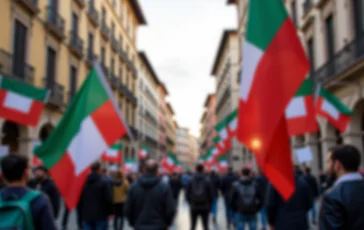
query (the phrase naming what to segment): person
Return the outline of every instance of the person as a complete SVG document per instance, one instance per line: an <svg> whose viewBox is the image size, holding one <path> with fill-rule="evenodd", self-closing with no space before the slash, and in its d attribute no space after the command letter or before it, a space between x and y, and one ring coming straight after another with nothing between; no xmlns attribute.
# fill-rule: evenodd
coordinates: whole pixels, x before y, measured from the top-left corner
<svg viewBox="0 0 364 230"><path fill-rule="evenodd" d="M328 154L327 164L330 174L337 179L331 189L330 189L323 195L320 215L319 226L321 230L360 230L364 229L364 198L363 194L364 188L364 181L362 177L358 172L358 169L361 162L361 158L359 150L355 147L351 145L340 145L331 150Z"/></svg>
<svg viewBox="0 0 364 230"><path fill-rule="evenodd" d="M326 182L328 178L327 174L321 170L319 174L319 179L320 191L320 195L324 193L325 191Z"/></svg>
<svg viewBox="0 0 364 230"><path fill-rule="evenodd" d="M219 176L215 170L212 170L210 175L210 179L212 183L213 191L213 198L211 207L211 211L213 219L213 222L216 223L217 213L218 207L217 209L218 200L218 196L219 196L218 192L220 188L220 180Z"/></svg>
<svg viewBox="0 0 364 230"><path fill-rule="evenodd" d="M172 225L174 217L176 213L176 203L173 197L172 192L168 184L163 183L157 175L158 167L158 163L152 159L148 159L145 164L144 170L146 172L130 187L125 205L125 214L131 227L136 230L152 229L159 230L167 230Z"/></svg>
<svg viewBox="0 0 364 230"><path fill-rule="evenodd" d="M169 181L169 184L172 191L173 196L176 202L178 203L180 191L181 191L182 185L181 181L178 174L174 172L174 174L173 172Z"/></svg>
<svg viewBox="0 0 364 230"><path fill-rule="evenodd" d="M310 187L301 175L301 171L296 166L295 175L295 190L293 194L288 201L284 201L284 200L278 192L272 185L269 185L268 190L268 196L266 204L267 212L268 222L271 227L276 230L308 230L309 228L307 216L308 211L310 210L312 206L313 198Z"/></svg>
<svg viewBox="0 0 364 230"><path fill-rule="evenodd" d="M239 179L238 177L233 171L232 167L228 167L227 173L222 179L220 188L222 193L224 197L225 208L227 227L227 229L230 229L231 225L233 222L233 217L234 215L231 209L230 204L230 197L233 183L237 181Z"/></svg>
<svg viewBox="0 0 364 230"><path fill-rule="evenodd" d="M312 224L316 225L317 221L315 201L318 197L319 196L319 192L316 178L311 174L311 169L308 167L306 167L305 170L304 178L309 186L314 199L313 200L312 209L311 207L311 212Z"/></svg>
<svg viewBox="0 0 364 230"><path fill-rule="evenodd" d="M64 211L61 222L62 228L63 230L67 230L68 228L68 221L70 212L66 205L65 201L64 204ZM76 207L76 212L77 224L78 230L82 230L82 217L80 204L78 203Z"/></svg>
<svg viewBox="0 0 364 230"><path fill-rule="evenodd" d="M260 167L257 175L256 178L256 179L258 186L259 193L262 194L262 206L259 212L260 213L260 217L262 229L263 230L267 229L267 224L268 226L267 220L267 216L266 209L265 205L266 199L267 190L269 183L262 171Z"/></svg>
<svg viewBox="0 0 364 230"><path fill-rule="evenodd" d="M169 177L167 173L166 173L162 175L162 182L166 184L169 184Z"/></svg>
<svg viewBox="0 0 364 230"><path fill-rule="evenodd" d="M261 194L259 190L258 184L252 177L251 169L245 166L242 170L242 176L238 181L233 184L230 203L230 207L235 214L235 225L237 230L245 230L245 224L248 225L250 230L257 230L257 214L261 208L263 203L263 194Z"/></svg>
<svg viewBox="0 0 364 230"><path fill-rule="evenodd" d="M115 174L113 188L113 200L114 222L114 226L115 230L121 230L123 229L124 221L123 222L124 214L124 206L129 188L129 184L127 180L124 177L121 171L117 171Z"/></svg>
<svg viewBox="0 0 364 230"><path fill-rule="evenodd" d="M7 182L7 186L0 191L0 201L7 201L11 200L13 201L20 200L26 197L35 192L27 188L26 184L30 174L29 163L28 158L22 155L11 154L4 157L1 162L1 166L4 178L5 178ZM33 224L33 229L42 230L56 230L55 221L52 211L51 205L49 200L47 196L42 193L36 192L38 194L35 198L30 201L29 207L31 215L31 220ZM4 222L0 221L0 226ZM0 217L2 212L0 211Z"/></svg>
<svg viewBox="0 0 364 230"><path fill-rule="evenodd" d="M191 230L196 230L197 218L201 216L204 230L208 230L209 228L208 224L209 214L214 196L213 191L213 186L211 181L208 177L204 175L204 167L201 163L196 166L196 173L191 180L187 187L186 193L188 202L190 207L191 223Z"/></svg>
<svg viewBox="0 0 364 230"><path fill-rule="evenodd" d="M49 199L51 203L53 210L54 217L57 219L59 214L60 206L60 195L56 186L51 178L49 177L47 168L46 167L41 165L36 167L33 172L34 172L34 179L29 180L27 184L30 188L41 191L48 196Z"/></svg>
<svg viewBox="0 0 364 230"><path fill-rule="evenodd" d="M102 177L103 173L100 162L96 162L91 165L91 173L89 174L80 197L80 204L84 230L106 230L108 227L108 216L112 214L112 192L110 182Z"/></svg>
<svg viewBox="0 0 364 230"><path fill-rule="evenodd" d="M0 190L5 187L6 183L5 185L5 180L1 172L0 174Z"/></svg>

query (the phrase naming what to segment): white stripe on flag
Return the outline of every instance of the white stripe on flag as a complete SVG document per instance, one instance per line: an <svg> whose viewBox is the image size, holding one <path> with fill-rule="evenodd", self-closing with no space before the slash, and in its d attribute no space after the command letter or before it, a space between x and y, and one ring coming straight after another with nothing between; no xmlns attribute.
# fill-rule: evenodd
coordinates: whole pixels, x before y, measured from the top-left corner
<svg viewBox="0 0 364 230"><path fill-rule="evenodd" d="M336 120L338 120L340 115L340 114L339 110L328 101L325 98L322 105L322 110L327 112L330 116Z"/></svg>
<svg viewBox="0 0 364 230"><path fill-rule="evenodd" d="M224 140L228 137L228 135L226 127L224 127L220 132L219 134L221 139Z"/></svg>
<svg viewBox="0 0 364 230"><path fill-rule="evenodd" d="M220 167L227 167L228 165L226 161L223 161L219 162Z"/></svg>
<svg viewBox="0 0 364 230"><path fill-rule="evenodd" d="M113 157L117 157L118 155L118 153L119 151L115 149L109 148L108 150L107 148L106 154L109 156Z"/></svg>
<svg viewBox="0 0 364 230"><path fill-rule="evenodd" d="M294 97L290 102L285 112L286 114L286 118L293 118L306 116L307 113L306 108L305 101L304 97Z"/></svg>
<svg viewBox="0 0 364 230"><path fill-rule="evenodd" d="M30 110L33 102L32 98L26 97L17 93L12 92L8 91L5 98L4 107L5 107L19 111L23 113L29 113Z"/></svg>
<svg viewBox="0 0 364 230"><path fill-rule="evenodd" d="M233 131L237 129L237 118L236 117L230 122L229 127L232 132Z"/></svg>

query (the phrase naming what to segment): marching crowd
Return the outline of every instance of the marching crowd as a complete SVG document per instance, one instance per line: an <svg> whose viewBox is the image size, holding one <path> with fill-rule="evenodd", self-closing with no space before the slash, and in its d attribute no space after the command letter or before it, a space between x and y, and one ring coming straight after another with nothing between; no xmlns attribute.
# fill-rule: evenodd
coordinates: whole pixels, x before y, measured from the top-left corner
<svg viewBox="0 0 364 230"><path fill-rule="evenodd" d="M125 176L121 171L110 173L98 162L94 163L83 189L77 208L78 229L87 230L106 230L111 220L115 230L123 229L125 218L134 230L167 230L173 225L177 210L177 201L182 190L189 206L191 219L191 230L196 229L197 218L201 217L204 230L209 230L209 218L216 224L218 213L218 200L221 196L224 201L227 225L225 229L243 230L246 224L250 230L258 230L258 220L262 229L287 230L310 230L310 222L323 230L364 230L364 179L358 171L361 160L359 151L351 145L342 145L334 148L328 154L327 166L328 174L320 174L317 180L308 167L295 167L296 190L289 200L285 201L261 172L255 173L249 168L245 167L239 172L234 172L230 167L225 175L220 175L214 171L206 173L202 164L197 165L194 173L188 172L182 174L158 175L158 163L153 160L146 160L142 174L129 174ZM66 207L64 213L60 214L61 198L45 166L37 166L31 174L27 157L13 154L3 158L1 163L3 179L0 185L0 229L24 229L47 230L57 229L54 219L61 218L62 228L67 229L69 213ZM317 218L315 202L321 201L320 214Z"/></svg>

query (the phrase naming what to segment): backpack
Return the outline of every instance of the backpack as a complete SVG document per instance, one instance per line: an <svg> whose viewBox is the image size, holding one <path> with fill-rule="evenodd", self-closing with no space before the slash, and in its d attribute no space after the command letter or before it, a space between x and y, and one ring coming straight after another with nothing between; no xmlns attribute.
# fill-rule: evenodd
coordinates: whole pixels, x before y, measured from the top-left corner
<svg viewBox="0 0 364 230"><path fill-rule="evenodd" d="M238 211L242 214L254 214L258 212L260 207L260 200L258 200L257 195L257 187L255 183L255 182L252 183L248 185L245 185L238 183L235 186L236 191L237 189L238 195L237 205Z"/></svg>
<svg viewBox="0 0 364 230"><path fill-rule="evenodd" d="M34 230L33 220L31 211L30 204L33 200L41 195L41 193L37 191L29 191L20 198L14 197L14 199L8 200L4 200L0 195L0 230Z"/></svg>
<svg viewBox="0 0 364 230"><path fill-rule="evenodd" d="M194 204L200 204L204 205L204 204L208 203L208 197L207 195L205 179L201 180L193 179L191 183L191 202Z"/></svg>

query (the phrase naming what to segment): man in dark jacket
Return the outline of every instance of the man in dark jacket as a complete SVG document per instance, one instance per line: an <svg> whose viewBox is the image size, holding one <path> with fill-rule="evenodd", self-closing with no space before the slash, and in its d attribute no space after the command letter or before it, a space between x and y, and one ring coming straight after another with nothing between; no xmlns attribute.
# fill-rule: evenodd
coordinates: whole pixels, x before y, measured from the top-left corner
<svg viewBox="0 0 364 230"><path fill-rule="evenodd" d="M257 176L256 177L256 181L258 185L258 189L262 199L262 206L260 210L260 214L261 218L260 217L262 229L264 230L266 229L268 224L267 221L267 216L265 203L266 201L267 190L269 183L260 168L259 167L259 172Z"/></svg>
<svg viewBox="0 0 364 230"><path fill-rule="evenodd" d="M220 184L221 184L219 175L217 173L215 170L213 170L210 175L210 179L212 183L213 191L213 199L211 207L211 211L213 219L213 222L216 223L217 212L218 208L217 207L219 194L218 193L220 189Z"/></svg>
<svg viewBox="0 0 364 230"><path fill-rule="evenodd" d="M294 193L289 200L285 202L279 193L270 185L268 189L267 208L267 213L269 225L270 225L276 230L308 230L309 228L307 217L307 213L310 209L312 207L313 197L311 193L310 187L301 175L301 173L296 171L295 174L295 184L296 188Z"/></svg>
<svg viewBox="0 0 364 230"><path fill-rule="evenodd" d="M172 191L173 196L176 202L177 203L178 203L179 197L180 192L182 188L182 185L181 180L178 174L177 173L173 173L171 176L171 178L169 180L169 184Z"/></svg>
<svg viewBox="0 0 364 230"><path fill-rule="evenodd" d="M313 195L313 202L311 211L312 217L312 223L315 224L316 224L316 218L317 220L316 214L316 210L315 201L319 194L317 182L316 178L311 174L311 169L308 167L305 168L305 173L304 178L309 186L311 190L311 194Z"/></svg>
<svg viewBox="0 0 364 230"><path fill-rule="evenodd" d="M220 188L222 193L224 197L225 209L226 217L227 227L229 230L231 223L232 225L233 217L233 213L231 209L229 201L230 201L231 192L233 183L237 181L239 179L237 175L235 174L234 173L232 167L229 167L228 170L227 174L222 178Z"/></svg>
<svg viewBox="0 0 364 230"><path fill-rule="evenodd" d="M145 230L149 229L158 230L167 230L172 225L176 210L176 203L173 197L172 192L168 184L162 183L157 175L158 165L155 160L149 159L145 164L145 175L141 176L131 187L129 191L125 205L125 215L133 229L138 230Z"/></svg>
<svg viewBox="0 0 364 230"><path fill-rule="evenodd" d="M337 179L333 186L323 196L320 215L320 230L360 230L364 229L364 198L363 194L364 188L364 181L358 170L361 160L360 152L357 148L351 145L342 145L336 147L330 152L328 154L328 168L330 173Z"/></svg>
<svg viewBox="0 0 364 230"><path fill-rule="evenodd" d="M52 180L48 175L48 170L43 166L39 166L34 169L34 174L35 178L29 181L27 186L33 189L41 191L48 196L49 199L51 203L54 216L57 220L59 214L60 206L60 195L56 186Z"/></svg>
<svg viewBox="0 0 364 230"><path fill-rule="evenodd" d="M204 230L208 230L208 224L209 214L214 196L213 187L211 180L207 176L203 174L204 170L204 166L201 164L196 165L196 173L193 177L188 185L186 190L187 200L190 206L191 220L191 230L196 230L197 218L201 215Z"/></svg>
<svg viewBox="0 0 364 230"><path fill-rule="evenodd" d="M1 167L3 172L4 178L8 181L7 186L0 191L0 195L3 200L10 200L16 197L20 198L27 194L31 190L26 187L26 183L29 177L29 166L28 158L22 155L17 155L13 154L7 156L3 158L1 162ZM45 194L41 194L30 203L30 208L32 217L33 225L33 229L38 230L56 230L55 221L52 212L51 205L48 198Z"/></svg>
<svg viewBox="0 0 364 230"><path fill-rule="evenodd" d="M80 201L79 205L80 205L84 229L91 230L106 230L108 226L108 216L112 214L112 190L109 181L104 180L102 177L102 172L101 163L97 162L91 165L91 172L87 179L81 195Z"/></svg>

